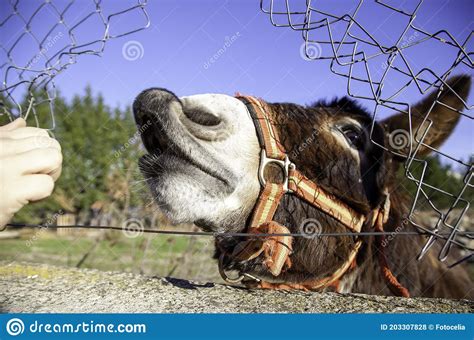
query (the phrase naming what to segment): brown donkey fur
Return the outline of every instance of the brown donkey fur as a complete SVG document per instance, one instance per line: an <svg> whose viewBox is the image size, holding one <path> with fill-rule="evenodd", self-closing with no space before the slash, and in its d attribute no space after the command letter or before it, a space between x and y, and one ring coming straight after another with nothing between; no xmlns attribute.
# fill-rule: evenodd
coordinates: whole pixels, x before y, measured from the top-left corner
<svg viewBox="0 0 474 340"><path fill-rule="evenodd" d="M391 208L388 221L384 226L385 231L391 232L416 230L411 224L406 222L409 201L400 186L396 175L405 158L386 151L375 144L390 148L389 140L398 129L409 131L407 115L402 113L375 124L371 135L376 144L370 142L369 138L372 121L370 115L347 97L330 103L320 102L310 106L302 106L290 103L267 103L276 121L281 141L298 170L330 193L356 210L365 214L380 206L386 191L390 192ZM460 265L449 270L445 264L437 260L436 244L420 261L415 260L427 237L422 236L394 236L383 245L390 268L401 284L407 288L412 296L463 298L471 299L473 295L473 285L464 267ZM247 272L271 282L293 283L322 278L332 274L347 258L356 241L353 236L311 238L295 237L293 241L292 267L274 278L262 264L262 256L246 262L238 262L230 257L225 258L227 268ZM380 248L374 237L365 237L356 259L356 266L344 275L340 283L340 291L382 295L393 295L381 273L379 259ZM436 148L446 140L458 122L460 114L438 103L430 110L437 93L433 93L412 107L412 130L416 131L423 123L423 118L428 111L433 124L418 151L418 156L428 155L431 147ZM274 220L287 227L294 233L301 233L307 220L316 221L325 233L349 231L345 227L332 218L292 195L285 195L276 213ZM453 90L445 89L439 97L439 101L459 111L464 107L454 91L465 101L470 89L470 76L459 76L449 79L448 84ZM242 238L221 236L216 239L216 258L223 252L230 253ZM226 225L225 232L244 232L252 210L242 209L243 219L235 219ZM138 125L142 126L149 117L141 113L144 99L137 99L134 109ZM157 164L149 157L145 156L140 165L146 177L155 176L150 169ZM352 146L351 150L344 146L334 129L339 129L341 137L349 140ZM195 223L206 230L214 230L210 222L200 220ZM373 225L366 224L361 231L373 231ZM270 170L267 176L278 176L279 172ZM397 152L404 154L409 150L408 146ZM145 142L149 136L142 135ZM160 141L161 145L170 141Z"/></svg>
<svg viewBox="0 0 474 340"><path fill-rule="evenodd" d="M389 219L383 228L388 232L416 230L403 218L407 215L409 201L400 187L396 174L404 158L394 156L371 143L361 146L359 163L340 146L326 129L332 119L338 120L342 117L356 120L368 131L372 120L366 112L348 98L329 103L319 102L308 108L293 104L268 104L278 121L278 128L282 141L292 160L301 172L353 208L366 214L380 205L384 189L390 193L391 207ZM436 245L420 262L415 259L427 238L423 237L395 237L384 244L390 268L401 284L407 288L412 296L463 298L472 298L474 289L466 270L460 266L449 269L435 258L439 250ZM355 242L353 236L313 238L295 237L293 246L292 267L278 278L278 282L298 282L326 277L335 271L347 258ZM343 277L340 288L351 292L381 295L392 295L381 273L378 257L380 250L374 237L365 238L362 248L357 257L357 267ZM328 216L293 196L286 195L283 203L277 211L275 220L288 227L292 233L302 232L306 220L311 219L319 222L323 232L346 232L346 228ZM449 136L456 125L460 114L437 104L429 114L434 124L423 142L436 148ZM372 137L376 143L390 147L388 141L393 131L400 129L409 131L407 115L401 113L377 124ZM412 130L416 130L435 98L434 93L412 108ZM456 77L447 82L462 99L467 97L470 86L470 77ZM248 271L272 280L258 259L244 264L235 263L231 268ZM446 90L440 97L440 101L458 110L463 108L462 102L450 91ZM232 241L226 240L216 249L224 249L235 246ZM418 152L423 155L429 154L429 149L425 147ZM373 231L373 226L365 225L361 231Z"/></svg>

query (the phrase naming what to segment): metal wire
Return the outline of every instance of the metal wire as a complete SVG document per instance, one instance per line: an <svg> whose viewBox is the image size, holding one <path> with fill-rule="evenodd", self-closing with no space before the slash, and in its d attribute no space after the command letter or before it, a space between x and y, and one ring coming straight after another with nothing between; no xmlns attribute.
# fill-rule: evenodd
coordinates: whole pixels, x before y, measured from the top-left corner
<svg viewBox="0 0 474 340"><path fill-rule="evenodd" d="M0 40L0 76L2 80L0 87L0 115L7 115L10 120L20 116L26 119L31 114L34 118L36 126L40 127L39 121L36 110L39 105L48 105L51 118L51 126L41 126L51 130L55 129L54 108L54 100L56 93L53 79L71 65L76 63L80 55L101 55L108 40L132 34L148 27L150 22L146 9L147 0L134 0L134 4L114 13L108 13L100 0L79 1L73 0L63 2L48 0L33 3L19 0L11 0L7 3L2 3L2 13L0 19L0 31L3 36ZM111 28L117 26L118 20L127 15L140 15L142 19L138 26L129 28L124 32L112 33ZM94 26L94 37L87 36L85 40L81 30L89 25ZM24 44L28 44L28 49L33 48L28 58L24 58L25 51L22 50ZM27 103L22 103L19 98L23 98L26 93Z"/></svg>
<svg viewBox="0 0 474 340"><path fill-rule="evenodd" d="M450 234L435 233L430 230L425 230L424 232L416 231L377 232L348 232L326 233L320 232L309 235L308 233L275 233L271 234L265 233L252 234L244 232L214 232L192 231L165 230L144 228L141 224L132 228L137 230L129 230L128 227L107 226L85 225L61 225L37 224L9 223L2 228L0 232L8 227L15 229L30 228L42 228L54 230L66 228L100 229L105 230L113 230L125 232L132 232L169 235L180 236L198 236L221 237L245 237L251 239L281 236L287 236L309 238L334 237L350 236L359 237L368 237L387 236L391 237L406 236L423 236L441 238L445 240L449 240ZM452 242L457 245L463 247L472 253L447 266L451 268L471 258L474 249L463 244L459 244L455 239ZM470 239L474 239L474 232L468 232L460 231L457 233Z"/></svg>
<svg viewBox="0 0 474 340"><path fill-rule="evenodd" d="M357 233L353 232L321 233L314 234L309 236L307 233L274 233L270 234L264 233L253 234L242 232L238 233L232 232L215 232L193 231L175 231L171 230L149 229L144 228L139 230L140 232L147 233L152 233L174 235L195 235L208 236L247 237L253 238L275 236L313 237L340 236L380 236L384 235L388 236L393 234L400 235L420 235L420 233L415 231L411 232L407 231L402 231L393 233L391 232L361 232ZM127 229L126 228L114 226L86 225L63 225L59 226L55 225L37 224L9 223L4 227L18 228L16 229L27 228L45 228L50 229L73 228L97 229L114 230L122 231ZM470 237L474 237L474 232L472 233L468 233ZM445 235L446 238L449 235Z"/></svg>
<svg viewBox="0 0 474 340"><path fill-rule="evenodd" d="M412 90L422 95L428 92L437 91L437 99L447 85L446 81L450 75L467 70L472 73L474 66L472 44L473 31L469 31L464 41L459 41L445 28L432 33L417 25L416 19L423 10L423 0L410 2L377 0L368 2L362 0L346 1L342 10L331 2L304 0L260 0L261 11L269 16L271 24L276 27L289 28L302 33L304 57L309 60L328 60L331 72L347 79L347 93L352 97L372 102L374 107L372 129L381 111L404 112L411 128L411 105L401 98ZM466 222L470 203L466 198L473 187L473 163L439 150L428 145L424 141L428 131L435 123L429 119L430 110L420 119L428 123L428 127L423 126L423 131L410 130L405 132L414 143L410 143L408 153L403 153L396 149L382 146L387 151L406 158L404 165L406 178L417 186L416 194L413 198L408 218L410 222L422 232L432 234L420 252L419 258L423 257L436 242L442 242L442 248L438 255L439 260L444 261L447 257L452 245L456 244L470 252L464 259L472 257L472 250L465 245L470 241L461 224ZM459 166L464 185L458 192L449 192L441 188L439 183L428 183L426 176L428 165L427 161L419 155L420 147L428 148L444 161L453 162ZM435 70L431 60L416 60L416 66L406 57L416 49L422 49L430 42L438 42L437 48L449 48L452 58L445 67ZM374 29L369 28L371 23L363 20L361 13L369 9L371 18L378 18L380 22L386 22L389 18L393 18L388 29L392 33L392 37L377 35ZM422 209L433 211L438 218L431 226L421 225L415 218L415 214ZM462 101L464 106L463 111L449 108L472 123L474 106ZM446 207L437 206L431 199L433 192L449 199L450 205ZM395 77L401 78L399 86L392 81ZM447 238L440 236L445 233L450 234ZM421 167L422 171L418 173L414 170Z"/></svg>
<svg viewBox="0 0 474 340"><path fill-rule="evenodd" d="M288 27L302 33L306 58L316 60L329 59L331 72L347 79L347 93L355 98L374 101L373 124L383 109L407 113L407 119L411 122L411 105L398 98L409 89L414 88L421 94L434 90L441 92L449 75L463 67L473 70L472 32L460 43L446 29L431 33L415 25L416 14L421 10L423 1L419 0L411 10L396 7L379 0L371 4L404 19L406 25L399 28L400 35L388 42L381 42L358 17L359 12L367 5L363 0L356 1L348 13L332 13L315 5L311 1L261 0L260 5L262 11L269 15L272 25L279 27ZM50 129L55 129L54 110L55 87L54 78L72 64L76 63L80 55L101 55L108 40L128 35L147 28L150 23L146 9L146 0L136 0L136 4L118 12L106 14L100 0L89 0L90 9L84 2L72 0L63 6L52 0L43 0L27 16L21 7L24 1L12 0L7 4L2 4L6 9L0 17L0 31L6 30L17 22L22 26L21 32L0 40L0 75L2 82L0 89L0 115L7 115L11 120L18 116L33 116L38 127L40 123L35 109L40 105L49 105L52 125ZM464 198L474 185L472 181L474 169L473 164L433 148L433 152L458 164L463 170L463 188L458 192L448 192L432 183L427 183L425 176L428 164L418 153L420 146L429 147L423 140L428 129L419 137L417 131L408 131L410 138L416 141L407 154L384 147L389 152L406 157L404 175L418 187L408 217L420 232L383 233L387 235L426 235L429 239L420 254L420 258L437 242L444 242L438 259L445 260L453 244L470 252L464 259L472 257L473 248L467 245L474 237L472 232L463 231L461 224L471 204ZM446 47L453 49L455 56L446 69L439 73L425 65L415 70L406 57L407 52L430 41L436 41ZM111 33L112 21L131 12L137 12L144 18L141 26L116 34ZM428 207L438 215L437 222L428 227L418 224L414 216L422 203L428 201ZM223 233L168 231L147 229L142 232L181 235L249 237L247 233ZM92 20L97 20L101 28L97 38L81 41L78 31ZM36 51L31 58L21 61L16 56L25 40L32 41ZM393 72L405 78L405 82L397 89L389 93L384 86ZM446 208L438 207L430 198L429 191L434 191L451 199L452 204ZM52 21L48 29L40 35L35 28L35 23L45 12ZM382 233L322 233L314 237L357 236L376 236ZM10 227L45 227L53 229L73 227L94 228L99 226L47 226L21 224ZM472 106L464 102L464 112L456 111L466 119L473 120ZM382 73L376 76L371 70L375 62L384 59ZM28 99L25 104L17 100L25 92ZM122 227L99 227L103 229L123 230ZM308 237L308 234L290 234L297 237ZM413 170L421 165L421 175ZM81 9L77 14L74 9L78 3ZM424 119L433 124L428 118L429 111ZM326 55L318 52L329 51ZM313 54L315 47L318 53ZM60 39L56 38L61 33Z"/></svg>

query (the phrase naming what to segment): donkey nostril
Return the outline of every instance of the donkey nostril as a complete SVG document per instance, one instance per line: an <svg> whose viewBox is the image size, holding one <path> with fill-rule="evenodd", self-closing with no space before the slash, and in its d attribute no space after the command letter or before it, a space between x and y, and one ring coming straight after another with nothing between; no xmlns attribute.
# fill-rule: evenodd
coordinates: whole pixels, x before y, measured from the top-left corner
<svg viewBox="0 0 474 340"><path fill-rule="evenodd" d="M207 126L215 126L220 124L221 120L220 118L206 111L199 108L191 108L193 109L184 110L184 113L187 118L193 122L200 125Z"/></svg>

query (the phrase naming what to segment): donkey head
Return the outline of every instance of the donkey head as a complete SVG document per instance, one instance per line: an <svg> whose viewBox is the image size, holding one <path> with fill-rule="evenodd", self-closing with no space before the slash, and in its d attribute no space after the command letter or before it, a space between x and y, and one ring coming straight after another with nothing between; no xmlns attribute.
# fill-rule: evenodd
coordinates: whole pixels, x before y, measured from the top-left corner
<svg viewBox="0 0 474 340"><path fill-rule="evenodd" d="M193 223L205 230L219 232L241 232L245 229L261 189L257 174L260 160L260 149L255 126L244 103L236 98L220 94L209 94L178 98L175 94L165 89L153 88L143 91L136 99L133 107L136 120L147 154L140 159L139 165L156 201L164 213L175 223ZM297 169L328 192L360 213L367 214L381 203L385 191L394 190L395 165L410 151L425 155L438 146L450 135L457 123L470 87L470 78L466 76L450 78L442 93L433 93L411 108L411 127L406 113L401 113L373 125L370 115L354 102L346 98L331 102L319 102L308 107L290 103L266 103L275 120L281 142ZM355 241L351 236L329 238L295 238L292 269L277 280L299 280L298 276L322 277L333 271L346 259ZM292 195L285 196L274 218L293 232L308 233L315 228L323 232L343 232L348 230L340 223ZM243 265L249 271L265 277L269 275L257 260ZM232 247L236 244L235 238L218 239L219 248ZM281 173L280 169L268 167L265 176L277 180ZM405 130L404 136L414 136L401 146L394 134ZM396 150L398 155L385 151L383 147ZM428 120L423 119L429 111Z"/></svg>

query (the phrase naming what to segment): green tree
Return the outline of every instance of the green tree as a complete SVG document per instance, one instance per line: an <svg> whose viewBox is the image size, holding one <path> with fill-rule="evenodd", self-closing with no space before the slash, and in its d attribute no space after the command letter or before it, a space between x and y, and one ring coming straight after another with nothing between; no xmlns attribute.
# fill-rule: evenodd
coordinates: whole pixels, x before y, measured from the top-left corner
<svg viewBox="0 0 474 340"><path fill-rule="evenodd" d="M91 88L87 87L84 94L74 96L70 103L59 95L55 100L54 115L56 126L52 132L61 144L63 155L63 170L53 195L49 198L38 203L29 205L20 211L14 220L25 222L38 222L53 214L60 209L76 213L87 212L93 203L99 201L106 203L117 201L121 208L124 204L131 205L139 205L141 201L137 193L129 190L121 194L117 188L125 186L123 181L136 179L136 167L139 148L139 139L134 137L136 130L130 108L112 110L104 104L103 96L93 94ZM50 127L52 118L49 112L49 107L39 106L36 111L40 127ZM30 125L36 125L34 121Z"/></svg>
<svg viewBox="0 0 474 340"><path fill-rule="evenodd" d="M422 162L415 163L410 167L410 171L415 179L422 180L422 189L428 198L425 198L420 192L418 207L422 209L430 209L428 200L432 202L438 208L447 208L453 205L458 195L469 202L473 202L474 194L472 187L467 186L463 193L464 182L464 178L467 168L464 166L458 169L454 169L452 165L446 162L442 162L438 155L434 155L426 158L426 168ZM417 190L417 184L404 176L402 168L399 175L403 182L403 186L408 190L410 197L415 197ZM472 164L473 158L471 155L468 164ZM422 172L425 167L425 173ZM461 204L457 207L463 207Z"/></svg>

